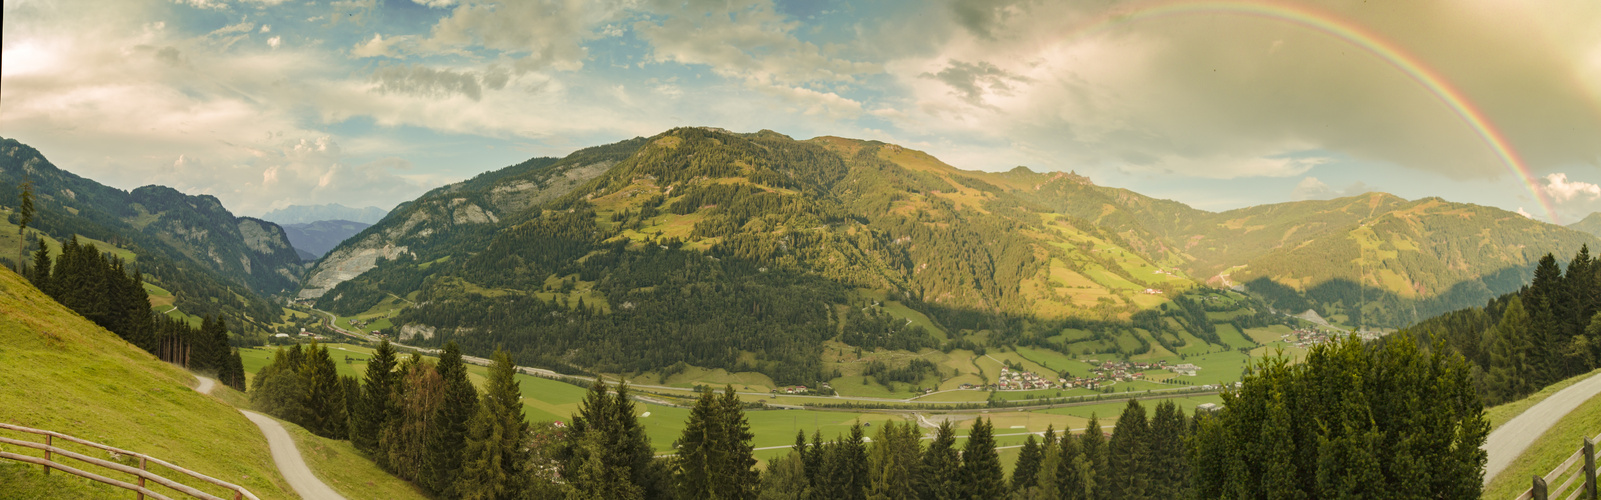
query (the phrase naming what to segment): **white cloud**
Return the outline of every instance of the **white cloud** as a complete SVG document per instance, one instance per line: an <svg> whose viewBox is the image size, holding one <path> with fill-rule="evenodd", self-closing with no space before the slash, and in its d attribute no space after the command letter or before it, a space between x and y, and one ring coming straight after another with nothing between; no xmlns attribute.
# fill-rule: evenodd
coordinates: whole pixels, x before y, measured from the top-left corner
<svg viewBox="0 0 1601 500"><path fill-rule="evenodd" d="M1530 219L1534 219L1535 217L1524 209L1524 208L1520 206L1516 209L1515 213L1516 213L1526 218Z"/></svg>
<svg viewBox="0 0 1601 500"><path fill-rule="evenodd" d="M280 47L282 41L280 36L274 36L268 39L267 43L271 48L276 49Z"/></svg>
<svg viewBox="0 0 1601 500"><path fill-rule="evenodd" d="M399 57L400 53L396 48L397 44L412 41L410 36L393 36L386 39L380 34L374 34L373 38L354 46L351 50L351 55L358 58L383 57Z"/></svg>
<svg viewBox="0 0 1601 500"><path fill-rule="evenodd" d="M720 75L761 84L791 84L822 81L854 81L858 75L883 71L879 64L855 61L830 55L821 46L798 39L795 33L801 26L778 12L771 0L736 0L727 2L654 2L648 7L661 18L637 22L633 26L634 32L652 45L652 57L655 61L707 66Z"/></svg>
<svg viewBox="0 0 1601 500"><path fill-rule="evenodd" d="M1544 177L1545 184L1544 189L1554 201L1560 203L1567 202L1582 198L1582 201L1594 201L1601 197L1601 187L1593 183L1578 181L1570 181L1565 173L1551 173Z"/></svg>

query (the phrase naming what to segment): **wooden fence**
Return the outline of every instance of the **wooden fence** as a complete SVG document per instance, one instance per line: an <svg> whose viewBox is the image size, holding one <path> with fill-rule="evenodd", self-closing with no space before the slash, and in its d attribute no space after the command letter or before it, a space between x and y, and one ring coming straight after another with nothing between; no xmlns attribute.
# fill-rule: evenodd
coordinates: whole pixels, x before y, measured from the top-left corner
<svg viewBox="0 0 1601 500"><path fill-rule="evenodd" d="M1601 439L1601 434L1595 437L1584 439L1581 448L1545 476L1532 476L1532 487L1519 496L1516 500L1598 500L1597 489L1598 476L1596 463L1597 457L1595 442ZM1560 484L1552 489L1550 484Z"/></svg>
<svg viewBox="0 0 1601 500"><path fill-rule="evenodd" d="M43 443L0 437L0 443L41 450L45 453L43 458L15 453L0 451L0 458L41 465L47 475L52 470L57 470L121 488L134 491L140 500L147 497L162 500L171 500L171 498L146 488L146 480L193 497L209 500L221 500L225 499L147 471L147 465L153 463L231 491L233 500L260 500L243 487L201 474L146 455L116 448L51 431L36 429L4 423L0 423L0 428L26 433L45 436ZM113 461L92 457L53 446L56 438L109 452L113 455L138 459L140 465L136 468ZM52 460L57 455L136 476L137 484L114 479L68 466Z"/></svg>

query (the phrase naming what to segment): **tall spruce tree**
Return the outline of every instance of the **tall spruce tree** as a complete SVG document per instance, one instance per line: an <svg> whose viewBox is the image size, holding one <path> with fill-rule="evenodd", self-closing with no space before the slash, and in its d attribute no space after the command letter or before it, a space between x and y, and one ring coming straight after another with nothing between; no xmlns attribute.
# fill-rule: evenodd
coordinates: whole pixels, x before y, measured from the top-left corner
<svg viewBox="0 0 1601 500"><path fill-rule="evenodd" d="M577 498L639 498L650 499L665 498L671 495L670 477L665 466L654 460L652 446L637 420L625 381L619 383L615 391L609 391L604 381L597 379L580 405L579 413L574 415L558 455L562 477L567 478L571 494Z"/></svg>
<svg viewBox="0 0 1601 500"><path fill-rule="evenodd" d="M1171 400L1164 400L1156 406L1148 434L1149 448L1149 496L1156 499L1171 498L1186 498L1190 496L1188 487L1189 465L1187 446L1188 435L1187 422L1182 410Z"/></svg>
<svg viewBox="0 0 1601 500"><path fill-rule="evenodd" d="M1064 500L1085 500L1093 497L1085 478L1090 472L1090 467L1082 451L1081 440L1065 430L1058 443L1059 455L1055 473L1058 494L1057 498Z"/></svg>
<svg viewBox="0 0 1601 500"><path fill-rule="evenodd" d="M966 498L978 499L1001 498L1006 494L1006 481L997 451L991 421L980 416L975 422L969 432L969 438L963 449L961 475Z"/></svg>
<svg viewBox="0 0 1601 500"><path fill-rule="evenodd" d="M421 482L424 488L444 498L459 498L456 480L462 473L463 451L466 443L467 423L477 411L478 397L475 389L469 380L459 347L451 340L445 346L439 358L437 369L443 383L442 404L435 410L428 433L424 471Z"/></svg>
<svg viewBox="0 0 1601 500"><path fill-rule="evenodd" d="M313 433L327 438L342 439L348 437L346 426L349 420L346 412L345 389L339 378L335 365L325 346L321 345L314 340L304 352L304 358L299 370L300 379L303 388L301 405L304 410L303 421L297 422Z"/></svg>
<svg viewBox="0 0 1601 500"><path fill-rule="evenodd" d="M19 200L17 213L18 217L18 257L16 261L16 270L18 274L26 276L25 258L27 243L26 232L35 215L34 198L31 181L25 181L19 185Z"/></svg>
<svg viewBox="0 0 1601 500"><path fill-rule="evenodd" d="M395 411L394 386L399 375L396 371L396 352L387 339L382 339L367 364L358 413L353 420L351 435L352 444L358 449L372 457L381 466L385 465L384 455L379 453L379 439L380 431L387 426Z"/></svg>
<svg viewBox="0 0 1601 500"><path fill-rule="evenodd" d="M722 430L719 444L720 458L715 469L718 477L712 486L717 499L742 500L755 498L759 484L759 472L755 467L757 462L752 443L754 436L744 412L743 404L730 384L725 389L718 403L717 419Z"/></svg>
<svg viewBox="0 0 1601 500"><path fill-rule="evenodd" d="M1085 500L1100 500L1113 498L1106 494L1107 488L1106 484L1110 482L1107 447L1105 435L1099 425L1097 417L1093 412L1084 433L1080 438L1080 444L1084 465L1080 470L1079 479L1086 493Z"/></svg>
<svg viewBox="0 0 1601 500"><path fill-rule="evenodd" d="M28 276L35 287L49 295L54 294L51 282L51 260L48 247L41 236L37 241L37 249L33 254L33 265Z"/></svg>
<svg viewBox="0 0 1601 500"><path fill-rule="evenodd" d="M902 424L890 421L880 426L876 433L869 451L868 498L872 500L913 500L918 498L918 485L922 481L921 466L921 437L915 425L909 422Z"/></svg>
<svg viewBox="0 0 1601 500"><path fill-rule="evenodd" d="M1147 489L1149 469L1148 451L1148 424L1143 406L1135 399L1130 399L1117 423L1109 445L1109 478L1103 484L1108 496L1112 498L1138 500L1149 498Z"/></svg>
<svg viewBox="0 0 1601 500"><path fill-rule="evenodd" d="M1531 325L1520 297L1513 297L1506 307L1500 321L1492 332L1493 338L1489 350L1489 368L1486 374L1487 401L1492 404L1515 400L1533 391L1533 380L1529 371L1533 368L1528 358L1536 355L1528 330Z"/></svg>
<svg viewBox="0 0 1601 500"><path fill-rule="evenodd" d="M1018 458L1014 466L1012 480L1010 486L1012 491L1022 491L1034 485L1036 477L1039 472L1044 453L1041 446L1031 433L1026 439L1019 452Z"/></svg>
<svg viewBox="0 0 1601 500"><path fill-rule="evenodd" d="M961 477L962 459L956 448L955 426L947 419L941 422L923 458L923 474L926 479L923 483L922 498L926 500L954 500L962 498L963 493Z"/></svg>
<svg viewBox="0 0 1601 500"><path fill-rule="evenodd" d="M717 415L719 408L715 395L710 391L704 391L692 408L680 437L674 444L677 452L673 460L675 490L679 498L715 498L713 482L717 463L721 451L717 445L722 438Z"/></svg>
<svg viewBox="0 0 1601 500"><path fill-rule="evenodd" d="M458 481L457 490L462 498L470 500L507 500L516 498L521 486L519 479L528 455L522 451L523 438L527 431L521 399L520 384L515 378L515 365L506 351L498 348L494 354L485 393L476 413L470 423L461 475Z"/></svg>

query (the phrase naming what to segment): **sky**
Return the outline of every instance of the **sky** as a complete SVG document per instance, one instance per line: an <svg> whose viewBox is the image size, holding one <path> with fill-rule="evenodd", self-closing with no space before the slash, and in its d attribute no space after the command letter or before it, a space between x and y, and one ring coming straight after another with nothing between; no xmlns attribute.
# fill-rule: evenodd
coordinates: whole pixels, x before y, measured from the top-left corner
<svg viewBox="0 0 1601 500"><path fill-rule="evenodd" d="M254 216L284 206L328 203L389 208L435 187L526 160L687 126L715 126L746 133L769 129L800 139L828 135L885 141L928 152L957 167L972 170L1074 171L1095 181L1211 210L1384 191L1410 199L1434 196L1517 211L1540 220L1571 223L1601 208L1601 2L1590 0L1227 1L829 0L177 0L59 1L5 0L0 72L0 135L33 145L61 168L123 189L156 183L218 198L235 213Z"/></svg>

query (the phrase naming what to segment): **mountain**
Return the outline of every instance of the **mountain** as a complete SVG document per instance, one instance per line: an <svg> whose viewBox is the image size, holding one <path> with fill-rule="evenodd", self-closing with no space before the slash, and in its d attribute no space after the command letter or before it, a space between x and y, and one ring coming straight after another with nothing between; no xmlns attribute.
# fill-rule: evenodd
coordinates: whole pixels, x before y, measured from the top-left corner
<svg viewBox="0 0 1601 500"><path fill-rule="evenodd" d="M1205 287L1237 287L1290 313L1312 309L1347 324L1401 326L1424 313L1475 304L1519 287L1540 255L1569 253L1598 238L1496 209L1432 199L1409 201L1379 192L1333 200L1274 204L1215 213L1100 185L1072 173L964 171L918 151L880 142L828 137L800 141L768 131L742 135L708 128L680 128L658 135L578 151L564 158L537 158L426 193L335 248L312 268L299 295L341 315L410 304L393 320L403 338L430 345L453 339L478 352L503 343L525 359L563 369L629 373L681 364L765 373L784 384L829 379L819 357L824 345L913 350L929 347L1039 345L1073 353L1170 351L1191 341L1222 345L1216 321L1276 322L1265 306Z"/></svg>
<svg viewBox="0 0 1601 500"><path fill-rule="evenodd" d="M1601 236L1601 212L1594 212L1579 221L1565 226L1571 229L1594 235Z"/></svg>
<svg viewBox="0 0 1601 500"><path fill-rule="evenodd" d="M344 220L329 220L298 224L283 224L282 227L289 241L294 247L303 261L312 261L318 259L340 243L370 226L373 224Z"/></svg>
<svg viewBox="0 0 1601 500"><path fill-rule="evenodd" d="M281 225L298 224L307 224L323 221L337 220L358 222L366 224L374 224L381 220L388 212L377 207L353 208L340 204L334 203L321 205L292 205L267 212L261 218Z"/></svg>
<svg viewBox="0 0 1601 500"><path fill-rule="evenodd" d="M101 250L124 252L137 263L147 281L174 293L177 308L191 315L224 315L239 326L276 321L281 311L261 297L299 289L303 266L279 225L253 218L233 216L214 196L188 195L164 186L144 186L128 192L106 186L55 167L39 151L11 139L0 139L0 200L14 204L22 181L32 182L38 214L30 227L57 241L77 236L96 240ZM0 253L0 259L12 261L15 249ZM7 211L8 221L16 215Z"/></svg>

